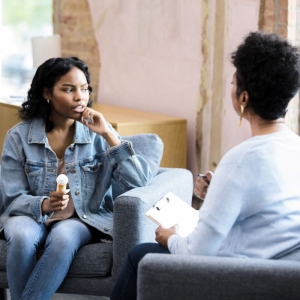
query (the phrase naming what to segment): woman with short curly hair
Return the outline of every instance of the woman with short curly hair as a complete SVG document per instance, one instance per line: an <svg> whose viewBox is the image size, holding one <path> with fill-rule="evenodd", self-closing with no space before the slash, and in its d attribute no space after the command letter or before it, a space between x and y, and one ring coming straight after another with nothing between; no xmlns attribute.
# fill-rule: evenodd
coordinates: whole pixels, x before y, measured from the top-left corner
<svg viewBox="0 0 300 300"><path fill-rule="evenodd" d="M260 117L265 120L274 120L285 117L287 106L289 102L299 89L299 52L297 48L292 46L288 42L278 35L260 32L258 33L251 33L232 55L232 64L236 67L237 97L239 97L243 92L247 93L250 100L247 106L248 109L252 109Z"/></svg>
<svg viewBox="0 0 300 300"><path fill-rule="evenodd" d="M240 125L244 118L251 124L252 137L230 150L222 159L213 174L207 171L206 177L199 176L195 185L195 193L205 200L199 212L199 221L193 232L184 238L178 235L175 228L156 228L156 239L159 244L151 243L141 244L131 250L114 288L111 300L136 299L138 264L146 253L158 253L192 255L226 256L273 259L300 260L300 254L300 138L285 125L284 119L288 104L300 87L300 58L299 49L294 47L281 37L275 34L268 34L261 32L253 32L248 35L243 42L232 55L232 62L236 69L233 76L231 94L233 106L240 118Z"/></svg>

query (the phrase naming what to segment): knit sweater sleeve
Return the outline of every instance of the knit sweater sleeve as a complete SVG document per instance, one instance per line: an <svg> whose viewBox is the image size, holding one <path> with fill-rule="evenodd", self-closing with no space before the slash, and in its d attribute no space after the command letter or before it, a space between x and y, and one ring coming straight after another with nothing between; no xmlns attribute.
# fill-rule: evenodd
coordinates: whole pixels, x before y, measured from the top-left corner
<svg viewBox="0 0 300 300"><path fill-rule="evenodd" d="M216 255L221 245L239 216L243 206L244 197L246 185L245 172L241 172L240 167L237 162L221 162L214 175L207 193L206 198L199 212L199 220L196 228L188 237L180 237L176 235L171 236L168 241L168 245L170 252L176 254L199 255Z"/></svg>
<svg viewBox="0 0 300 300"><path fill-rule="evenodd" d="M217 167L204 202L199 212L199 221L195 230L188 237L171 236L167 242L171 253L201 255L221 255L266 258L280 257L289 252L299 248L300 242L299 234L300 198L300 188L299 184L300 170L300 138L292 132L285 131L267 135L257 136L247 140L230 150L223 158Z"/></svg>

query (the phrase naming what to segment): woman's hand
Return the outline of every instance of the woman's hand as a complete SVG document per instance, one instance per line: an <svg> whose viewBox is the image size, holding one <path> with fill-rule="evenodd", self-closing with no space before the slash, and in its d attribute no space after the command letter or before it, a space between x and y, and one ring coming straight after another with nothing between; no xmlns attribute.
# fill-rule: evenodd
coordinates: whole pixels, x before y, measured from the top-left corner
<svg viewBox="0 0 300 300"><path fill-rule="evenodd" d="M103 115L99 112L87 107L83 112L82 115L80 122L89 128L96 133L102 135L106 140L111 147L114 146L119 145L121 142L110 129Z"/></svg>
<svg viewBox="0 0 300 300"><path fill-rule="evenodd" d="M106 121L103 115L99 112L92 109L88 107L87 106L83 112L82 111L82 116L80 121L89 128L98 134L102 135L110 131L110 130Z"/></svg>
<svg viewBox="0 0 300 300"><path fill-rule="evenodd" d="M163 227L158 227L155 232L156 236L155 240L161 245L165 247L166 248L168 248L168 240L170 236L176 234L176 229L174 225L173 227L172 227L168 229L162 228Z"/></svg>
<svg viewBox="0 0 300 300"><path fill-rule="evenodd" d="M42 210L43 214L45 214L57 211L61 211L65 209L66 208L69 201L69 196L67 193L71 190L67 190L63 192L52 192L50 195L50 199L45 199L42 204Z"/></svg>
<svg viewBox="0 0 300 300"><path fill-rule="evenodd" d="M203 177L199 174L196 180L194 190L194 194L199 198L202 200L204 200L207 193L207 190L209 186L211 180L213 176L213 174L211 171L207 171L204 175L206 176L204 177Z"/></svg>

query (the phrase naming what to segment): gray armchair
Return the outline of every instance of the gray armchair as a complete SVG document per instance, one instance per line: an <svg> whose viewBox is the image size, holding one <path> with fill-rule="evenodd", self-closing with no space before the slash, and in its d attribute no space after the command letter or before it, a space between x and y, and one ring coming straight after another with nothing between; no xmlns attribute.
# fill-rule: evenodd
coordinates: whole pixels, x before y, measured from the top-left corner
<svg viewBox="0 0 300 300"><path fill-rule="evenodd" d="M156 224L145 216L145 212L158 200L170 190L189 203L192 199L193 183L193 179L191 174L188 170L182 169L177 169L159 168L160 161L163 150L163 145L161 140L157 135L151 134L143 134L122 138L132 141L136 153L143 155L150 165L153 173L156 174L148 186L134 189L118 196L115 201L114 208L114 240L112 244L99 242L82 247L76 255L67 276L58 290L58 293L79 294L105 296L109 297L112 289L113 284L119 272L125 258L129 250L135 245L144 242L154 241ZM0 289L8 288L6 273L6 241L2 239L0 242ZM115 188L114 192L117 196L119 192Z"/></svg>
<svg viewBox="0 0 300 300"><path fill-rule="evenodd" d="M264 300L268 299L277 300L287 300L300 299L300 262L277 260L232 258L224 257L190 256L159 254L147 254L140 262L138 270L138 300L181 300L185 299L192 300Z"/></svg>

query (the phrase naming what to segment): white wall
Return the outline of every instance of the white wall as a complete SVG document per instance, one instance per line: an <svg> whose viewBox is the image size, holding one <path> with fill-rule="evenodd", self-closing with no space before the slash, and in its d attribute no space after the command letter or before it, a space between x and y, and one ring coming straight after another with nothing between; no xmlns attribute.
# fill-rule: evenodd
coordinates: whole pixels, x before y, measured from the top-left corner
<svg viewBox="0 0 300 300"><path fill-rule="evenodd" d="M201 2L197 0L186 1L182 0L153 0L149 1L133 0L128 1L108 0L89 0L92 18L99 47L101 65L98 102L115 105L184 118L188 120L188 147L187 168L196 172L195 142L196 112L199 84L201 58L200 57L200 28Z"/></svg>
<svg viewBox="0 0 300 300"><path fill-rule="evenodd" d="M231 93L231 83L233 74L235 70L230 61L230 55L243 40L246 35L251 31L257 31L258 29L259 10L260 2L259 0L231 0L227 2L227 24L225 40L224 57L224 102L225 102L223 115L222 128L222 142L221 153L223 155L230 149L251 136L250 127L248 122L244 120L240 129L238 126L239 122L239 118L236 113L232 108Z"/></svg>
<svg viewBox="0 0 300 300"><path fill-rule="evenodd" d="M187 166L193 173L197 175L196 146L196 127L197 107L199 99L200 79L202 59L201 48L202 1L198 0L101 0L88 0L91 12L95 35L98 44L101 64L99 84L98 102L115 105L184 118L188 120L188 141ZM250 136L249 127L244 123L242 128L238 128L238 118L232 109L230 93L232 75L234 70L230 62L229 55L236 47L250 30L257 30L260 0L226 0L226 28L224 53L223 78L222 88L223 94L222 128L220 137L222 154L235 145ZM214 5L209 5L212 15Z"/></svg>

